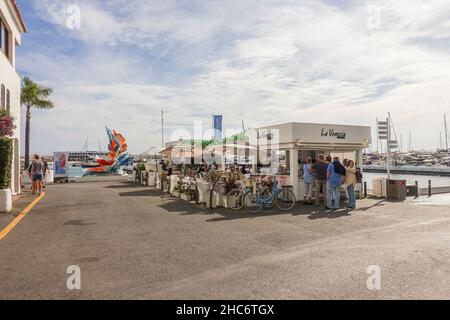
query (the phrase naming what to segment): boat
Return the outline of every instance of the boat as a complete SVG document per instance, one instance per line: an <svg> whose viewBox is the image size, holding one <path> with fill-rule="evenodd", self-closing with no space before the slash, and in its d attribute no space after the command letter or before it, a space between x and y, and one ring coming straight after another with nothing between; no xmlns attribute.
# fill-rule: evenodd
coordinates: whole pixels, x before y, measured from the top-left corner
<svg viewBox="0 0 450 320"><path fill-rule="evenodd" d="M85 168L95 168L100 166L101 165L96 162L82 162L80 165L80 167Z"/></svg>

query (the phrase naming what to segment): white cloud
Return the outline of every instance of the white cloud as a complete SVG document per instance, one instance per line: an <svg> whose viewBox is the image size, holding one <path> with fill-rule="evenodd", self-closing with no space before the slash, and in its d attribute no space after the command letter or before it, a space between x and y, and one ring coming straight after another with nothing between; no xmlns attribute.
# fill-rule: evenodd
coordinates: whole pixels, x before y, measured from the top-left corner
<svg viewBox="0 0 450 320"><path fill-rule="evenodd" d="M41 52L24 52L20 62L23 70L54 87L59 111L36 116L40 120L49 119L64 126L55 130L66 135L68 129L99 135L104 123L128 132L132 151L140 151L159 143L159 109L166 108L173 110L167 117L168 128L192 125L194 120L203 119L208 125L211 113L224 113L226 126L239 127L243 118L250 127L269 122L298 121L336 122L373 125L376 117L383 118L389 110L393 114L398 131L406 135L413 129L416 147L437 147L443 112L449 111L450 49L437 45L450 37L450 5L448 1L377 1L338 7L320 1L211 1L197 2L125 0L107 1L77 1L82 10L82 27L79 31L66 29L64 7L74 2L42 0L34 4L42 19L55 24L60 35L81 42L84 51L71 53L43 48ZM366 27L367 15L366 4L377 5L381 8L380 30L370 30ZM82 143L80 138L69 146L73 148Z"/></svg>

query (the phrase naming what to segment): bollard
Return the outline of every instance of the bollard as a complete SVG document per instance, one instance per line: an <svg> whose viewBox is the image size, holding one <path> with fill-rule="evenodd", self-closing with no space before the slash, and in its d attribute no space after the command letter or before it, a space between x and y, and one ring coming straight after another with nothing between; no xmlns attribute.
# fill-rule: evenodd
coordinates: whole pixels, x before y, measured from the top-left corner
<svg viewBox="0 0 450 320"><path fill-rule="evenodd" d="M213 200L213 184L211 183L209 187L210 188L209 197L210 205L210 209L213 209L212 198Z"/></svg>
<svg viewBox="0 0 450 320"><path fill-rule="evenodd" d="M365 180L364 185L364 198L367 198L367 183Z"/></svg>
<svg viewBox="0 0 450 320"><path fill-rule="evenodd" d="M428 197L431 197L432 193L431 184L431 180L428 180Z"/></svg>
<svg viewBox="0 0 450 320"><path fill-rule="evenodd" d="M415 187L416 185L415 194L415 198L418 198L419 196L419 192L418 181L415 181Z"/></svg>

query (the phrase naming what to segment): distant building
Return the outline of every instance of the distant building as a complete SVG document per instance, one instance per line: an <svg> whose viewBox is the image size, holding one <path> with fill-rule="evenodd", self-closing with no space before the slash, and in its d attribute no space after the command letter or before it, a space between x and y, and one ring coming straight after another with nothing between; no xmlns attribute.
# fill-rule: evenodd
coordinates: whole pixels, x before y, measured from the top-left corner
<svg viewBox="0 0 450 320"><path fill-rule="evenodd" d="M21 81L20 77L16 71L16 46L21 46L21 34L26 32L26 28L19 8L15 0L0 0L0 108L8 111L10 115L14 117L16 128L13 136L14 142L14 148L12 172L12 177L11 188L14 195L20 192L20 99Z"/></svg>
<svg viewBox="0 0 450 320"><path fill-rule="evenodd" d="M71 151L73 152L69 152L69 161L85 161L94 160L96 157L97 156L101 157L106 156L107 153L105 152L93 151Z"/></svg>

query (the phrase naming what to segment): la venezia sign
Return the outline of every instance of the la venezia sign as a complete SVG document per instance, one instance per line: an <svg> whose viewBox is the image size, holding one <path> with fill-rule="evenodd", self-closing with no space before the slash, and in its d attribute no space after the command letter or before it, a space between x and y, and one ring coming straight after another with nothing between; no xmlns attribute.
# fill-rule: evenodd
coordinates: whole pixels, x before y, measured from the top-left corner
<svg viewBox="0 0 450 320"><path fill-rule="evenodd" d="M346 138L347 133L344 131L338 131L332 128L326 129L327 128L322 128L321 132L321 136L324 137L334 137L339 140L345 140Z"/></svg>

